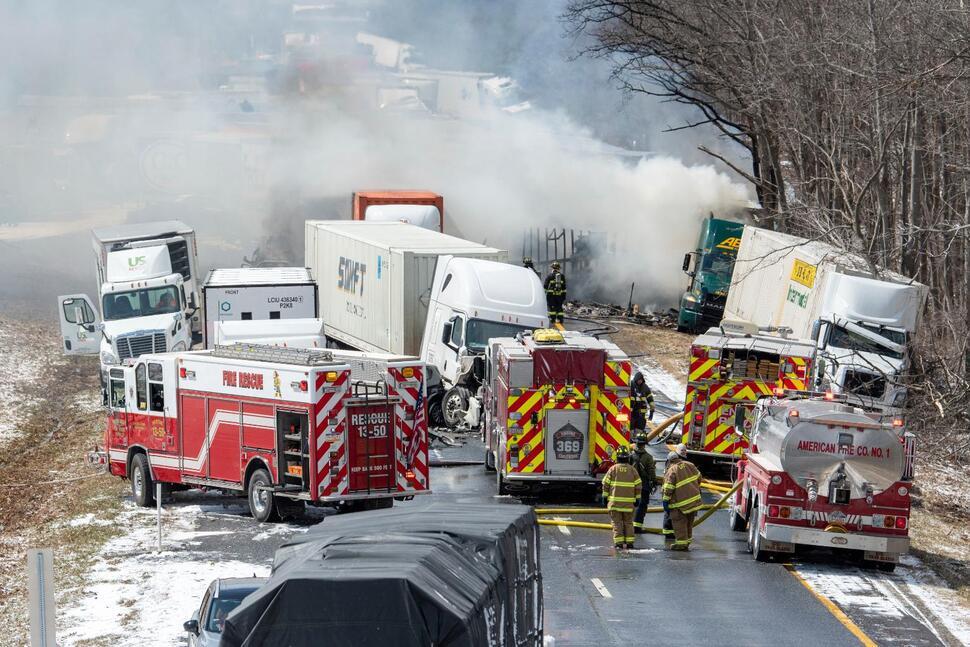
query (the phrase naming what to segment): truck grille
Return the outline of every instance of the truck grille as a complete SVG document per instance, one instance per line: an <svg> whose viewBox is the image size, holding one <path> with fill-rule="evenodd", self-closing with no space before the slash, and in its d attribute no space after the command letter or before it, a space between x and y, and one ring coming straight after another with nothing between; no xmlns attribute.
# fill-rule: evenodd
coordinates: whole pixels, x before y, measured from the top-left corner
<svg viewBox="0 0 970 647"><path fill-rule="evenodd" d="M117 339L117 343L119 355L119 360L131 358L136 358L147 353L161 353L166 351L166 341L164 332L157 332L155 333L131 335Z"/></svg>
<svg viewBox="0 0 970 647"><path fill-rule="evenodd" d="M711 294L706 294L704 300L701 304L701 322L707 326L715 326L719 324L723 317L726 301L726 296Z"/></svg>
<svg viewBox="0 0 970 647"><path fill-rule="evenodd" d="M886 386L886 380L884 376L862 371L854 371L850 370L846 372L844 387L844 391L858 395L877 399L882 398L884 394Z"/></svg>

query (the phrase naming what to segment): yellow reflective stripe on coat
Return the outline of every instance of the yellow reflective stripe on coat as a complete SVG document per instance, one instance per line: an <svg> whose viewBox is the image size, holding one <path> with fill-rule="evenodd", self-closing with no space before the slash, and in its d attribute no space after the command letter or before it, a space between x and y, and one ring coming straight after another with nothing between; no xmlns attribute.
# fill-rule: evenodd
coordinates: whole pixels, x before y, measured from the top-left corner
<svg viewBox="0 0 970 647"><path fill-rule="evenodd" d="M678 509L701 500L701 496L697 495L688 499L675 503L668 505L672 509Z"/></svg>
<svg viewBox="0 0 970 647"><path fill-rule="evenodd" d="M699 479L700 474L695 474L689 477L671 485L675 489L687 484L695 481Z"/></svg>

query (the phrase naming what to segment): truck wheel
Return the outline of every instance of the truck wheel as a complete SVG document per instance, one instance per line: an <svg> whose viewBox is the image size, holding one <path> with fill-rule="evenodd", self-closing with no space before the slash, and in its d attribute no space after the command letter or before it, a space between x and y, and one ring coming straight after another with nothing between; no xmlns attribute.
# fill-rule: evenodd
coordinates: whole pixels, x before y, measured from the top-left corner
<svg viewBox="0 0 970 647"><path fill-rule="evenodd" d="M751 546L751 554L756 561L762 562L766 562L770 560L772 556L770 552L762 549L761 546L762 538L759 527L760 523L760 510L756 508L752 511L751 527L749 530L749 534Z"/></svg>
<svg viewBox="0 0 970 647"><path fill-rule="evenodd" d="M248 501L252 517L261 523L278 520L277 506L272 493L262 488L272 487L271 479L267 470L260 468L253 473L248 484Z"/></svg>
<svg viewBox="0 0 970 647"><path fill-rule="evenodd" d="M138 453L134 457L131 463L129 474L131 485L132 495L137 505L143 507L150 507L155 504L154 489L154 483L150 473L147 459L144 454Z"/></svg>
<svg viewBox="0 0 970 647"><path fill-rule="evenodd" d="M744 531L747 525L745 520L738 512L736 507L732 505L728 512L729 516L729 525L731 530L737 532Z"/></svg>
<svg viewBox="0 0 970 647"><path fill-rule="evenodd" d="M453 429L459 427L463 423L468 406L468 394L467 390L460 386L456 386L446 392L441 404L443 420L446 426Z"/></svg>
<svg viewBox="0 0 970 647"><path fill-rule="evenodd" d="M502 473L501 470L496 470L497 478L496 477L497 485L497 490L499 495L505 495L509 493L509 491Z"/></svg>
<svg viewBox="0 0 970 647"><path fill-rule="evenodd" d="M750 507L748 530L747 547L747 552L752 553L754 546L754 536L757 526L757 517L758 503L756 500L751 502Z"/></svg>
<svg viewBox="0 0 970 647"><path fill-rule="evenodd" d="M486 471L496 471L495 459L493 454L491 450L487 449L486 448L485 453L484 462Z"/></svg>

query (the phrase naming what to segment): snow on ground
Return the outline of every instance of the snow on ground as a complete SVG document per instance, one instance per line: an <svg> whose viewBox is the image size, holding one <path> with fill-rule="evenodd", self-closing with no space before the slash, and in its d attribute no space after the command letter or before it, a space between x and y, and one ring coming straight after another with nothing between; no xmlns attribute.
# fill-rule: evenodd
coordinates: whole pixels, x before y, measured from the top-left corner
<svg viewBox="0 0 970 647"><path fill-rule="evenodd" d="M877 618L882 625L891 625L893 621L909 617L928 628L941 642L947 643L938 630L940 624L963 644L970 645L970 626L967 622L964 611L955 594L918 558L907 554L893 574L829 564L798 564L797 571L816 592L834 602L851 617Z"/></svg>
<svg viewBox="0 0 970 647"><path fill-rule="evenodd" d="M215 505L201 493L192 492L175 504L163 506L163 552L157 552L156 510L138 508L128 500L116 521L124 534L109 541L101 550L102 555L86 575L84 584L79 590L66 592L67 602L60 605L58 645L66 647L94 639L98 644L172 646L184 644L181 626L197 609L208 583L217 578L269 575L271 548L260 558L239 558L239 552L214 548L212 542L226 541L246 543L273 537L281 544L290 534L307 530L285 524L260 525L244 514L244 502ZM71 525L101 524L93 514L70 520Z"/></svg>
<svg viewBox="0 0 970 647"><path fill-rule="evenodd" d="M6 405L0 409L0 443L16 436L19 432L19 424L24 414L37 400L29 394L29 388L34 384L41 372L53 362L63 361L57 351L57 345L51 345L50 330L43 326L0 317L0 398Z"/></svg>
<svg viewBox="0 0 970 647"><path fill-rule="evenodd" d="M648 357L643 359L643 363L636 366L636 370L639 370L643 374L647 384L655 394L660 393L679 407L683 407L687 384L664 369L659 363Z"/></svg>

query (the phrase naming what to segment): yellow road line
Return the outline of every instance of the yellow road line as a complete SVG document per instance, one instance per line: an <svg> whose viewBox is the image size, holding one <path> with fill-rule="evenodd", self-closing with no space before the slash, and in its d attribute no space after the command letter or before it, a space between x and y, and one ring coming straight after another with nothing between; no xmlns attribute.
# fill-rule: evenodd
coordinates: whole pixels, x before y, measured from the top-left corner
<svg viewBox="0 0 970 647"><path fill-rule="evenodd" d="M793 565L789 564L784 564L785 568L817 599L818 599L835 618L866 647L878 647L877 643L870 638L833 602L820 594L812 587L808 581L799 574Z"/></svg>

